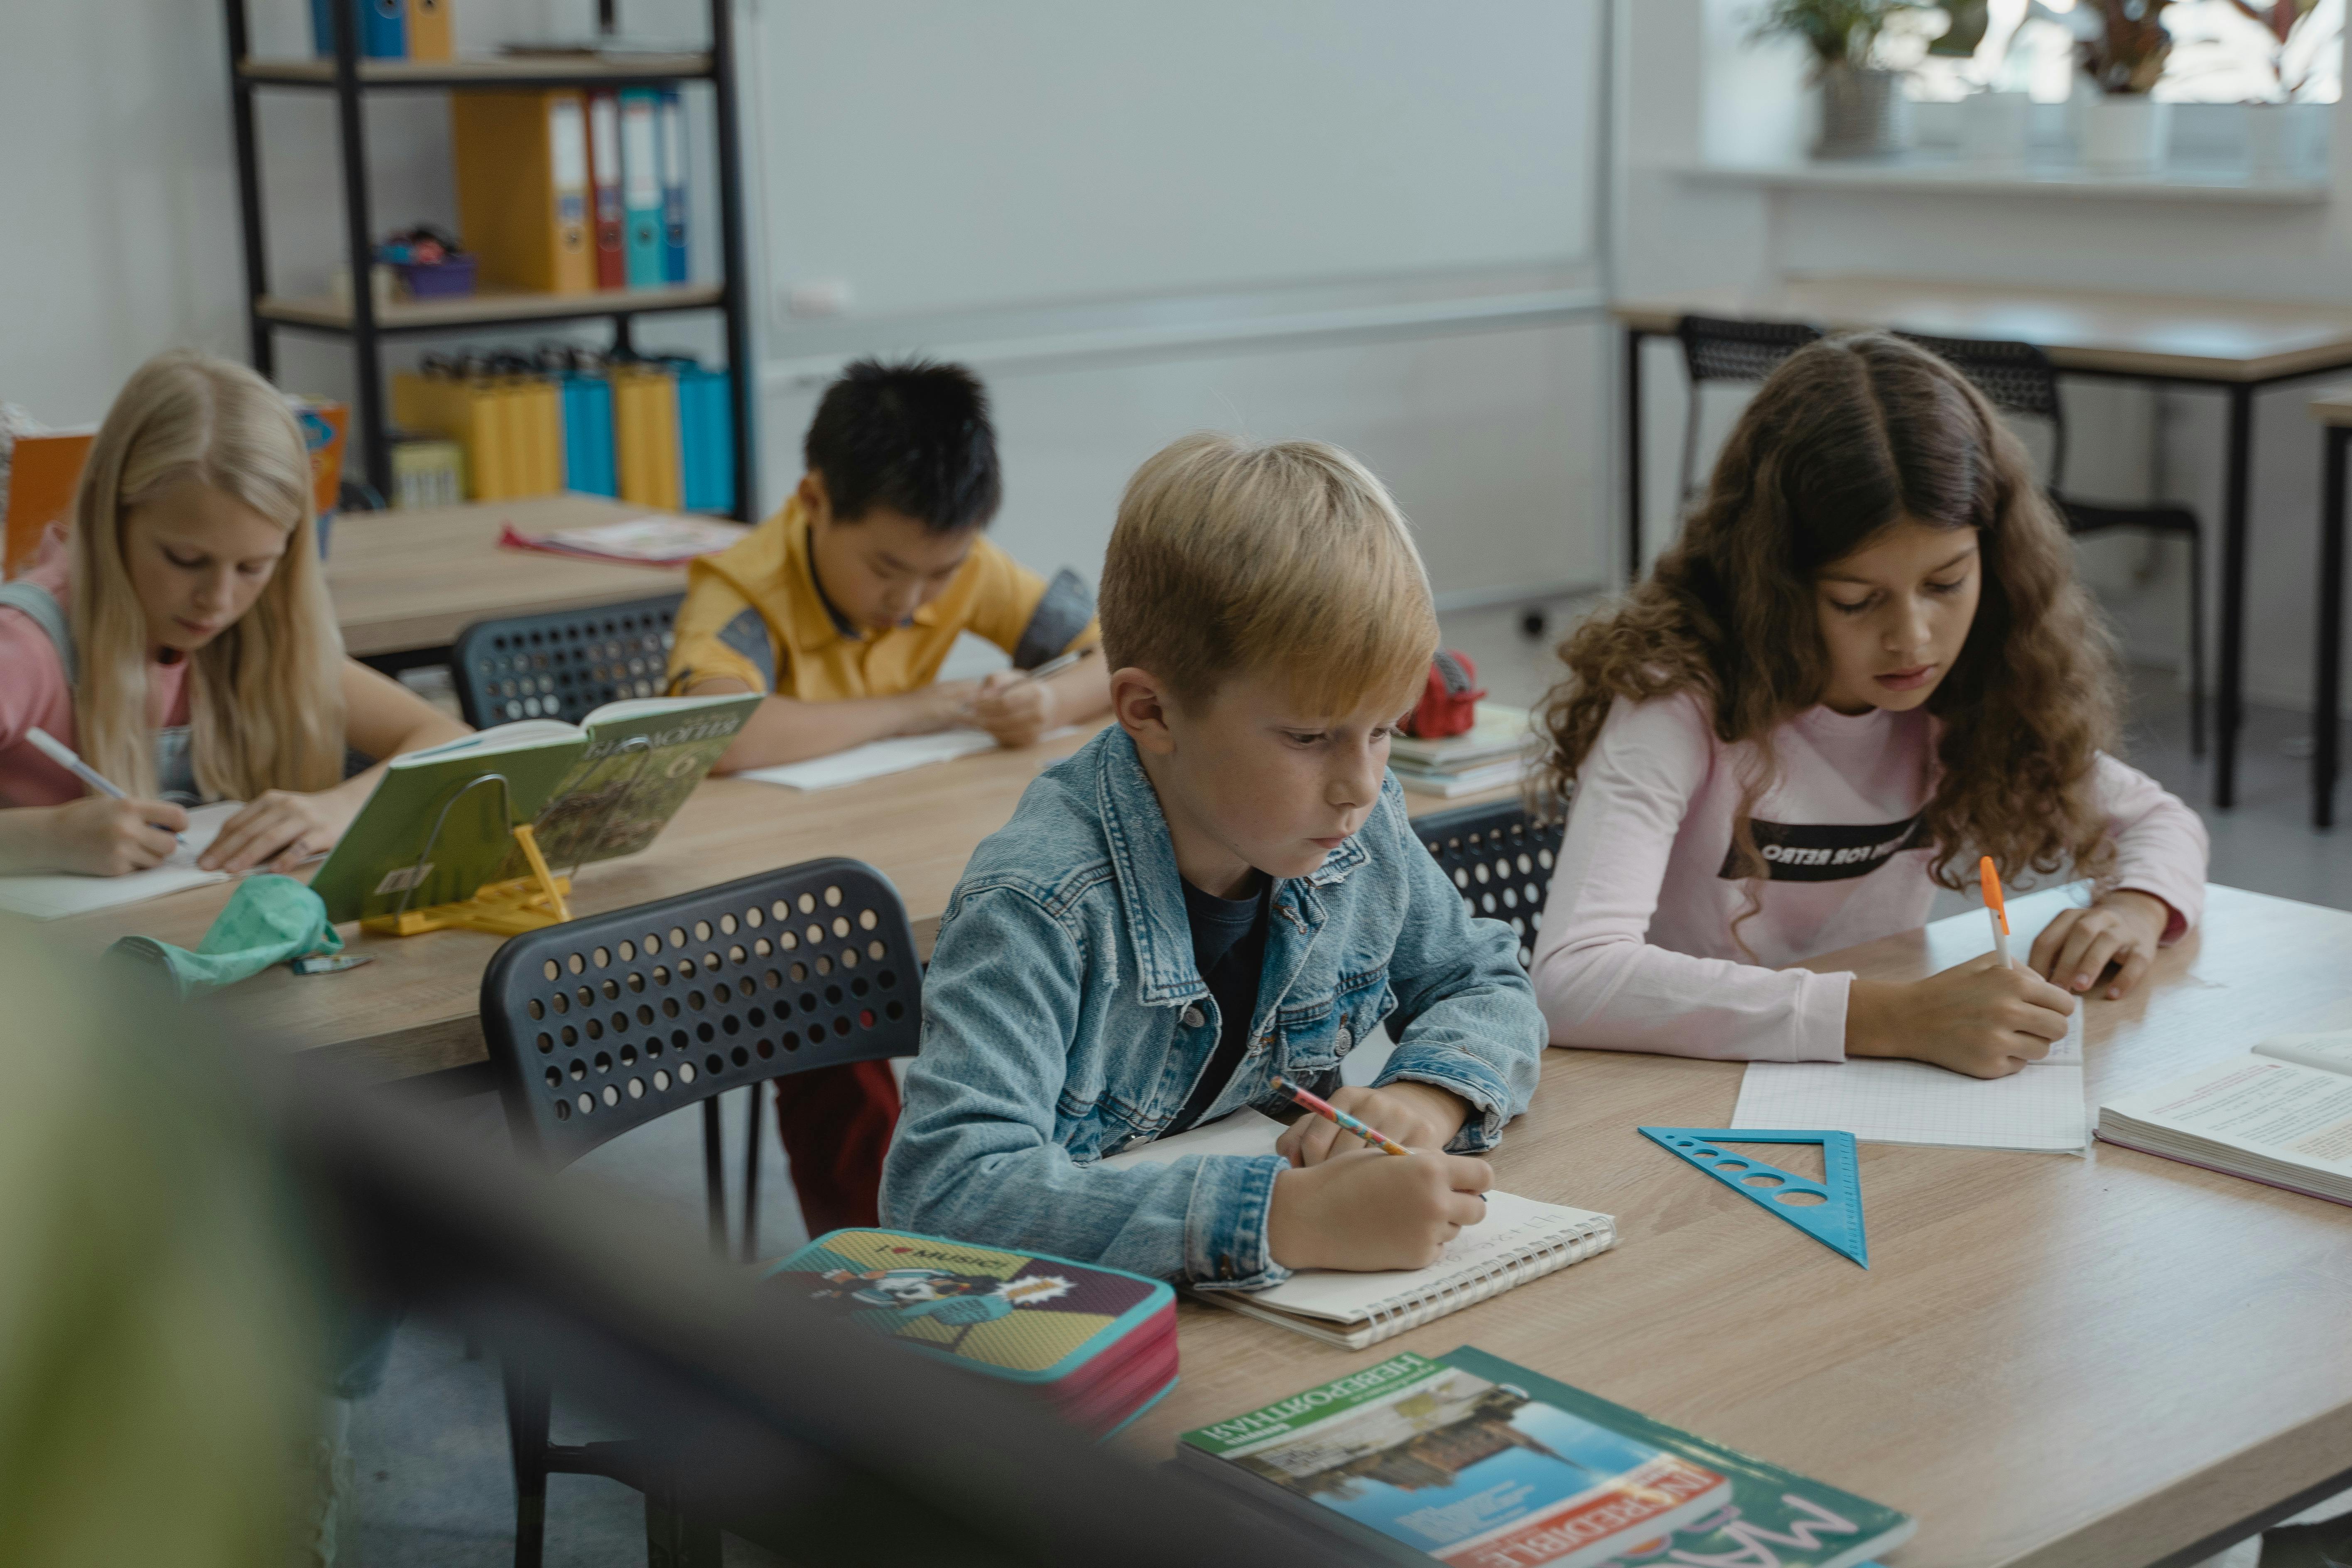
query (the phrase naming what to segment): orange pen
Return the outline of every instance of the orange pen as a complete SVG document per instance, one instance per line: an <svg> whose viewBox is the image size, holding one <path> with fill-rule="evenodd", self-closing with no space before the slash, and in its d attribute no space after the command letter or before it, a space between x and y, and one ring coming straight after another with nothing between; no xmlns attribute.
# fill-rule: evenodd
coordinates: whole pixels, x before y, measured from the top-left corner
<svg viewBox="0 0 2352 1568"><path fill-rule="evenodd" d="M2004 967L2012 965L2009 939L2010 930L2002 888L1994 863L1990 856L1980 858L1979 873L1985 902L1991 923L1995 946Z"/></svg>

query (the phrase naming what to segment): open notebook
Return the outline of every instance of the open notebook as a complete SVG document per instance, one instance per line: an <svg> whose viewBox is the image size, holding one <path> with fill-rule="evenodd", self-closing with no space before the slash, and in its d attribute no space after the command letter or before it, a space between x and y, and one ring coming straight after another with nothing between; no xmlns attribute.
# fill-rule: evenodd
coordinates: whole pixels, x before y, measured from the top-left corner
<svg viewBox="0 0 2352 1568"><path fill-rule="evenodd" d="M835 788L995 749L996 742L987 731L970 728L952 728L929 733L882 740L803 762L741 771L736 778L811 791ZM1074 732L1067 725L1041 736L1040 742L1056 740Z"/></svg>
<svg viewBox="0 0 2352 1568"><path fill-rule="evenodd" d="M2004 1079L1979 1079L1921 1062L1893 1059L1853 1059L1840 1063L1750 1063L1747 1068L1730 1126L1735 1129L1831 1129L1847 1131L1859 1141L2026 1152L2087 1152L2090 1131L2083 1063L2084 1006L2078 1002L2066 1036L2042 1059Z"/></svg>
<svg viewBox="0 0 2352 1568"><path fill-rule="evenodd" d="M231 801L191 808L181 847L162 864L147 870L114 877L50 874L0 877L0 910L47 921L139 902L190 888L227 880L227 873L198 869L195 859L210 846L221 827L244 808L243 803Z"/></svg>
<svg viewBox="0 0 2352 1568"><path fill-rule="evenodd" d="M1613 1217L1496 1191L1488 1193L1487 1218L1460 1233L1433 1266L1417 1270L1367 1272L1305 1270L1270 1289L1245 1294L1226 1290L1197 1292L1197 1299L1349 1349L1361 1349L1612 1247L1616 1238ZM1110 1169L1171 1163L1185 1155L1259 1155L1272 1152L1283 1124L1246 1108L1210 1125L1109 1157L1099 1163Z"/></svg>

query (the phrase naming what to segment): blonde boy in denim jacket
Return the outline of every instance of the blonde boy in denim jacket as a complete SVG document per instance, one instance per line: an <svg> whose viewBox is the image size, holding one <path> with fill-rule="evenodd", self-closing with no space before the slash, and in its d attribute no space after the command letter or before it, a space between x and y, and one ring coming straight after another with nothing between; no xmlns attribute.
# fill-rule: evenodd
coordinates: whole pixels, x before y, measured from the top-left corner
<svg viewBox="0 0 2352 1568"><path fill-rule="evenodd" d="M1009 824L981 845L950 903L925 985L923 1037L884 1175L885 1223L917 1231L1066 1256L1213 1289L1260 1289L1303 1268L1420 1268L1482 1212L1488 1151L1533 1091L1548 1032L1505 926L1475 920L1410 828L1401 789L1385 773L1390 735L1421 690L1438 635L1425 573L1404 521L1379 481L1346 454L1315 442L1256 445L1206 433L1181 439L1143 465L1123 499L1102 578L1100 615L1117 722L1031 785ZM1103 1170L1102 1157L1248 1107L1290 1115L1275 1076L1311 1087L1414 1150L1407 1158L1370 1152L1319 1118L1296 1121L1272 1152ZM1411 1020L1373 1088L1337 1087L1340 1061L1395 1011Z"/></svg>

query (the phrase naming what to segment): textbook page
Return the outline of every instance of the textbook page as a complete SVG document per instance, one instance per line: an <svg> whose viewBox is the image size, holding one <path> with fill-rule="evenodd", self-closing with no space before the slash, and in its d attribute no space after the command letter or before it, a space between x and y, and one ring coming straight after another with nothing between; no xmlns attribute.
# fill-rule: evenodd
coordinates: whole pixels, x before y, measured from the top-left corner
<svg viewBox="0 0 2352 1568"><path fill-rule="evenodd" d="M2147 1125L2191 1134L2216 1144L2294 1163L2314 1166L2352 1179L2352 1079L2251 1055L2229 1060L2150 1091L2116 1100L2103 1110Z"/></svg>
<svg viewBox="0 0 2352 1568"><path fill-rule="evenodd" d="M191 809L181 848L161 865L148 870L111 878L65 874L0 877L0 910L47 921L117 907L228 879L228 873L198 869L195 860L209 847L223 826L245 807L242 802L219 802Z"/></svg>
<svg viewBox="0 0 2352 1568"><path fill-rule="evenodd" d="M2252 1054L2322 1070L2352 1076L2352 1028L2325 1032L2290 1034L2274 1037L2254 1047Z"/></svg>
<svg viewBox="0 0 2352 1568"><path fill-rule="evenodd" d="M1750 1063L1746 1070L1731 1124L1734 1129L1843 1130L1864 1142L2032 1152L2085 1152L2090 1134L2082 1051L2084 1007L2078 1003L2063 1039L2054 1044L2047 1057L2004 1079L1979 1079L1912 1060L1871 1058L1835 1063Z"/></svg>

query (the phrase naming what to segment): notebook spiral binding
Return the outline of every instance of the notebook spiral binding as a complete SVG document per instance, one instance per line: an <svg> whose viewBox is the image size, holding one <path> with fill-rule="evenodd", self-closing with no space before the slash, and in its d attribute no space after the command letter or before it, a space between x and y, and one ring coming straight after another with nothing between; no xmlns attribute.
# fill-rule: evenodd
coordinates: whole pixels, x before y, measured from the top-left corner
<svg viewBox="0 0 2352 1568"><path fill-rule="evenodd" d="M1373 1303L1363 1323L1377 1341L1506 1291L1524 1282L1580 1262L1614 1244L1613 1225L1592 1225L1573 1235L1535 1242L1492 1259L1477 1272L1432 1291L1390 1298Z"/></svg>

